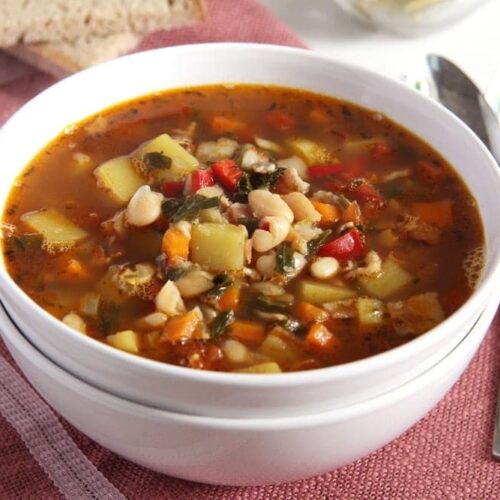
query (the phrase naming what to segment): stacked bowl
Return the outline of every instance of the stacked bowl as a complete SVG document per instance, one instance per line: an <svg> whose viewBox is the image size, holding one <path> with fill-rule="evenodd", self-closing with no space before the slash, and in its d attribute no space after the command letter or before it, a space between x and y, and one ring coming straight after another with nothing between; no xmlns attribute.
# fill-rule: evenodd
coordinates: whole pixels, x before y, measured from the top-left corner
<svg viewBox="0 0 500 500"><path fill-rule="evenodd" d="M499 296L494 286L500 275L500 228L498 224L500 177L497 164L482 144L465 125L439 105L400 84L365 70L333 61L307 51L259 45L215 44L162 49L130 56L84 71L51 87L24 106L7 122L0 136L4 169L0 195L4 205L12 183L27 163L65 127L114 104L163 89L227 82L270 84L306 89L379 110L426 141L443 155L461 175L477 201L484 225L487 252L483 275L469 300L441 324L407 344L367 359L323 369L269 376L197 371L140 358L101 344L68 328L32 301L15 283L2 263L0 267L0 298L6 311L0 311L1 333L18 364L36 389L64 418L99 443L129 459L163 473L196 481L234 485L271 483L302 478L336 468L381 447L418 421L447 391L463 371L479 345L497 308ZM168 73L157 68L176 68Z"/></svg>

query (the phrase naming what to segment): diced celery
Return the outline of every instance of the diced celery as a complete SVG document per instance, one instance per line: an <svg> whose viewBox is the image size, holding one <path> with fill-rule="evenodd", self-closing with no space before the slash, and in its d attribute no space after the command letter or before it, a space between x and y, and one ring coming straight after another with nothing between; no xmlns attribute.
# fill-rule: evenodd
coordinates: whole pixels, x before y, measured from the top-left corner
<svg viewBox="0 0 500 500"><path fill-rule="evenodd" d="M241 369L234 371L239 373L262 374L281 373L281 369L279 365L275 362L267 362Z"/></svg>
<svg viewBox="0 0 500 500"><path fill-rule="evenodd" d="M242 227L229 224L209 223L202 223L193 225L190 246L190 253L192 261L208 269L218 271L227 271L243 269L245 261L244 252L244 248L247 237L246 230Z"/></svg>
<svg viewBox="0 0 500 500"><path fill-rule="evenodd" d="M320 163L333 162L338 161L324 147L306 138L294 138L288 142L288 144L294 153L301 157L310 165Z"/></svg>
<svg viewBox="0 0 500 500"><path fill-rule="evenodd" d="M384 306L383 302L377 299L365 297L360 297L356 302L359 320L360 324L366 326L376 326L382 324L384 319Z"/></svg>
<svg viewBox="0 0 500 500"><path fill-rule="evenodd" d="M80 301L79 312L87 316L93 317L97 317L98 313L99 306L100 300L100 295L94 292L90 292L83 295Z"/></svg>
<svg viewBox="0 0 500 500"><path fill-rule="evenodd" d="M132 161L139 171L150 173L154 176L156 181L169 181L182 179L199 167L199 163L197 159L188 152L176 141L167 134L163 134L153 139L142 146L132 154ZM159 153L169 158L170 164L165 168L156 168L152 170L148 167L145 156L151 153Z"/></svg>
<svg viewBox="0 0 500 500"><path fill-rule="evenodd" d="M359 277L359 282L362 287L368 294L381 299L387 299L399 293L403 290L414 280L414 276L403 268L392 258L387 258L382 264L380 273L373 275Z"/></svg>
<svg viewBox="0 0 500 500"><path fill-rule="evenodd" d="M96 286L96 291L101 295L102 301L107 302L118 303L122 303L126 301L129 297L120 291L118 287L118 278L119 266L110 266L106 272L103 276L98 282Z"/></svg>
<svg viewBox="0 0 500 500"><path fill-rule="evenodd" d="M42 247L50 253L69 249L73 245L87 236L87 232L76 225L59 212L53 209L28 212L21 216L21 219L29 228L42 235L44 240Z"/></svg>
<svg viewBox="0 0 500 500"><path fill-rule="evenodd" d="M109 344L121 350L134 354L139 352L139 341L137 333L131 330L124 330L108 336L107 335L106 339Z"/></svg>
<svg viewBox="0 0 500 500"><path fill-rule="evenodd" d="M322 282L318 282L311 280L302 280L299 286L299 294L304 301L316 304L322 304L328 302L332 302L349 299L354 297L357 295L355 291L346 287L341 287Z"/></svg>
<svg viewBox="0 0 500 500"><path fill-rule="evenodd" d="M123 205L127 203L132 197L139 187L147 183L145 178L138 173L132 165L130 159L126 156L122 156L110 160L102 164L93 171L98 181L99 186L107 190L115 201Z"/></svg>

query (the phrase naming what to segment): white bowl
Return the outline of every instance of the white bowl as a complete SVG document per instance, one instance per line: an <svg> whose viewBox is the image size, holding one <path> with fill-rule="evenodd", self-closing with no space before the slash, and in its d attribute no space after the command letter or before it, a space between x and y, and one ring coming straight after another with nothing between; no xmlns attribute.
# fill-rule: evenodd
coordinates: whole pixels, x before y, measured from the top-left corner
<svg viewBox="0 0 500 500"><path fill-rule="evenodd" d="M483 279L467 304L433 330L401 347L357 362L313 371L270 376L203 372L156 362L133 356L97 342L70 329L47 313L27 296L0 265L0 295L8 310L27 336L45 355L70 372L98 387L123 397L156 407L188 413L227 417L257 417L321 411L343 406L384 393L415 377L444 357L462 339L484 306L500 272L500 227L498 223L500 182L498 167L483 145L465 125L441 106L401 84L366 70L334 61L308 51L274 46L237 44L207 44L161 49L125 57L84 71L58 83L29 102L10 119L0 134L3 180L0 186L0 205L4 205L6 196L15 177L33 156L68 125L115 103L162 89L226 82L238 82L285 85L339 97L383 112L420 136L444 155L465 179L477 199L486 230L487 260Z"/></svg>
<svg viewBox="0 0 500 500"><path fill-rule="evenodd" d="M453 351L436 365L414 380L382 396L344 408L309 416L257 419L225 419L179 414L143 406L109 394L77 379L45 357L24 338L0 307L0 331L11 353L28 379L49 404L78 429L105 447L141 465L166 474L194 481L233 485L267 484L295 480L329 471L364 456L392 440L418 421L440 400L462 373L480 344L497 309L498 301L491 301L473 328Z"/></svg>

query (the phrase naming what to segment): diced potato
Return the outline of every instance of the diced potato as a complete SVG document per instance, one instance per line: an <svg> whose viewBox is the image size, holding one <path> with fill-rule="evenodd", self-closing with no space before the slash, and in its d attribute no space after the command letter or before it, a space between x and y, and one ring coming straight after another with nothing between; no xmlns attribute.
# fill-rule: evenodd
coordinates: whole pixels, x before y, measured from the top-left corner
<svg viewBox="0 0 500 500"><path fill-rule="evenodd" d="M288 144L294 153L301 157L310 165L321 163L332 162L338 161L326 149L315 142L305 138L297 138L290 140Z"/></svg>
<svg viewBox="0 0 500 500"><path fill-rule="evenodd" d="M383 302L377 299L365 297L361 297L356 302L359 320L360 324L364 326L377 326L382 324L384 319L384 306Z"/></svg>
<svg viewBox="0 0 500 500"><path fill-rule="evenodd" d="M97 317L99 308L100 299L100 295L94 292L90 292L83 295L80 301L79 312L87 316L93 317Z"/></svg>
<svg viewBox="0 0 500 500"><path fill-rule="evenodd" d="M281 373L281 369L279 365L275 362L266 362L260 364L241 369L235 371L240 373L261 374Z"/></svg>
<svg viewBox="0 0 500 500"><path fill-rule="evenodd" d="M208 269L218 271L230 271L243 269L245 262L244 249L247 236L246 230L241 227L229 224L207 223L193 224L190 245L190 253L192 261Z"/></svg>
<svg viewBox="0 0 500 500"><path fill-rule="evenodd" d="M66 325L72 328L81 333L86 334L86 324L84 320L77 314L72 312L65 315L62 320Z"/></svg>
<svg viewBox="0 0 500 500"><path fill-rule="evenodd" d="M169 181L182 179L198 168L199 164L198 160L184 149L181 145L167 134L163 134L153 139L142 146L132 155L132 161L139 170L148 170L144 162L144 156L149 153L161 153L170 159L171 163L168 168L163 168L155 169L152 173L156 181Z"/></svg>
<svg viewBox="0 0 500 500"><path fill-rule="evenodd" d="M259 349L259 352L270 358L285 362L296 359L298 357L299 353L294 345L272 332L271 332L262 343Z"/></svg>
<svg viewBox="0 0 500 500"><path fill-rule="evenodd" d="M21 220L32 230L42 235L44 240L43 245L44 249L50 253L69 249L75 244L87 236L87 232L76 225L59 212L53 209L28 212L21 216Z"/></svg>
<svg viewBox="0 0 500 500"><path fill-rule="evenodd" d="M399 293L413 281L414 276L403 268L392 258L387 258L382 264L380 273L375 275L361 276L358 281L362 287L368 294L381 299L387 299Z"/></svg>
<svg viewBox="0 0 500 500"><path fill-rule="evenodd" d="M137 333L131 330L124 330L108 336L107 335L106 339L109 344L121 350L134 354L139 352L139 341Z"/></svg>
<svg viewBox="0 0 500 500"><path fill-rule="evenodd" d="M107 190L113 199L124 206L132 197L139 187L147 183L144 178L134 168L130 160L127 156L122 156L110 160L102 164L94 170L94 175L96 176L99 186Z"/></svg>
<svg viewBox="0 0 500 500"><path fill-rule="evenodd" d="M356 296L356 292L353 290L346 287L341 287L322 282L318 282L311 280L303 280L299 286L299 293L302 300L315 304L322 304L328 302L332 302L349 299Z"/></svg>

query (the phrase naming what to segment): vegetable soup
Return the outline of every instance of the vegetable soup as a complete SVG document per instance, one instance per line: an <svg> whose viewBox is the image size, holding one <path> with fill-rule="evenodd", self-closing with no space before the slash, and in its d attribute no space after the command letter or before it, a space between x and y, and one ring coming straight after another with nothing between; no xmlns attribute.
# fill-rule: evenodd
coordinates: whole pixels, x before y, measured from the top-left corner
<svg viewBox="0 0 500 500"><path fill-rule="evenodd" d="M464 183L440 155L421 140L380 113L342 101L294 89L245 85L218 85L161 92L123 103L68 128L33 159L15 182L3 215L3 249L9 273L20 287L43 308L79 332L127 352L168 363L199 369L252 373L274 373L319 368L361 359L403 344L433 328L463 304L471 294L482 270L484 249L483 229L475 202Z"/></svg>

